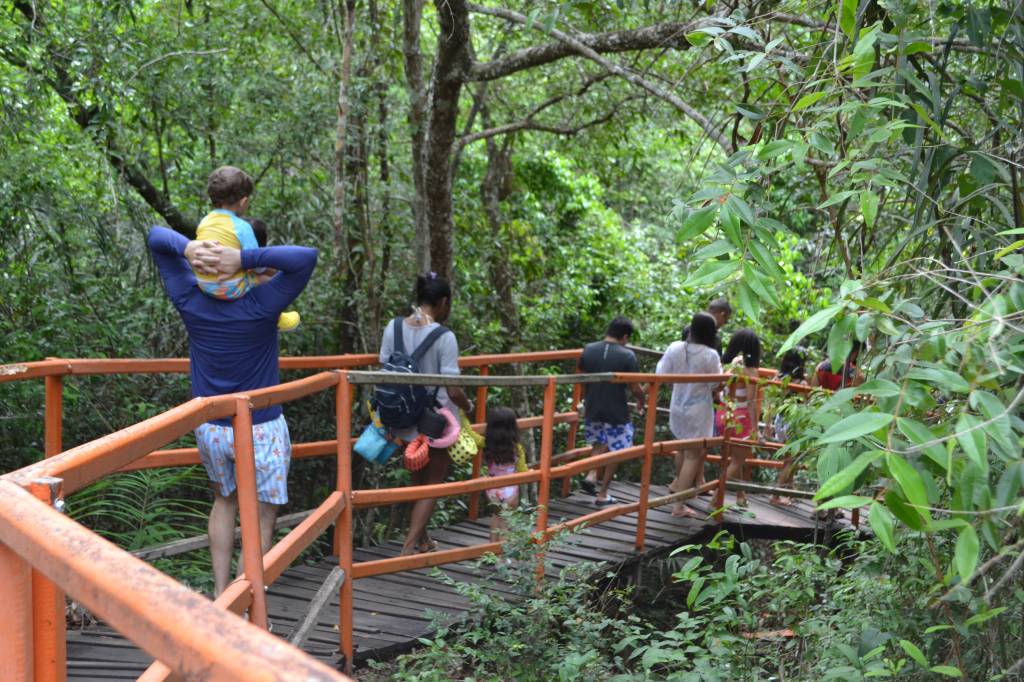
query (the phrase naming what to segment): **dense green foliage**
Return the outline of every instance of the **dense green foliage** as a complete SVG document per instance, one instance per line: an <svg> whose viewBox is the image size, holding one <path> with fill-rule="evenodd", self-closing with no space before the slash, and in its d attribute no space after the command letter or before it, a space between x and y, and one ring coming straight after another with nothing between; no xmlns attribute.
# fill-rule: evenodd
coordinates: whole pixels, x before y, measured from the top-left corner
<svg viewBox="0 0 1024 682"><path fill-rule="evenodd" d="M872 537L850 569L803 548L776 548L785 576L742 548L733 561L696 563L676 575L687 586L703 578L711 596L679 610L681 627L581 619L585 633L537 654L579 661L580 669L674 679L733 679L736 665L756 677L748 645L722 652L721 642L752 626L737 614L775 604L797 636L783 657L786 678L950 674L973 680L1021 673L1022 572L1024 340L1024 205L1020 177L1024 146L1024 17L1019 3L903 0L665 3L590 0L474 6L463 3L245 3L232 0L41 2L6 0L0 14L0 363L53 357L182 357L188 342L144 251L146 226L166 222L187 233L204 211L203 178L219 163L239 164L257 179L252 212L268 221L272 243L312 243L323 249L320 267L297 305L304 324L281 341L284 355L375 351L384 320L406 309L411 278L426 260L454 273L455 327L464 354L576 346L599 336L608 317L624 312L638 322L638 344L662 349L712 296L728 295L739 311L727 330L751 325L763 336L770 365L779 349L801 342L839 366L856 338L869 344L861 364L870 382L832 397L787 402L794 454L824 507L866 506ZM119 477L71 500L70 511L130 548L194 532L206 505L201 472ZM74 445L135 422L189 397L183 376L67 380L65 444ZM38 459L42 449L42 386L22 381L0 384L0 471ZM331 437L330 402L321 395L292 407L288 415L297 442ZM292 469L297 508L322 500L333 477L327 462L302 462ZM391 534L401 520L381 509L359 519L364 539ZM626 654L594 640L602 628L632 637ZM405 473L359 470L363 486L395 484ZM553 595L543 607L568 618L564 596ZM352 25L352 63L345 63L346 23ZM493 604L502 623L522 616ZM448 165L439 178L424 159ZM454 502L438 518L460 513Z"/></svg>

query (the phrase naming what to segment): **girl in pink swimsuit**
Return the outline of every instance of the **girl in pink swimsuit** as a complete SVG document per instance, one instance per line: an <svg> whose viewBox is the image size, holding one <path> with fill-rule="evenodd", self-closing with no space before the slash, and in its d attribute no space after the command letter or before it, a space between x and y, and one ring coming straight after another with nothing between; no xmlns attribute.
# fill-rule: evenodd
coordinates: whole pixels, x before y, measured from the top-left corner
<svg viewBox="0 0 1024 682"><path fill-rule="evenodd" d="M515 473L520 441L516 415L512 409L504 407L496 407L488 412L483 457L489 476L501 476ZM512 509L518 507L519 485L507 485L488 489L486 495L491 504L499 508L491 518L491 541L498 540L499 530L507 530L507 525L500 513L503 509Z"/></svg>

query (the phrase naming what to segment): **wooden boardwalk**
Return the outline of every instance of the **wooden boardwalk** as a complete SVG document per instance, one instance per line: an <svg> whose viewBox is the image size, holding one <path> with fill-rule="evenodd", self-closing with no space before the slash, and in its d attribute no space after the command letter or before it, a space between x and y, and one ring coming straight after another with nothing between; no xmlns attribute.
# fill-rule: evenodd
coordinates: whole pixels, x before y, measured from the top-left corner
<svg viewBox="0 0 1024 682"><path fill-rule="evenodd" d="M457 616L470 608L467 600L450 587L430 575L433 569L420 570L361 579L355 581L355 658L357 663L374 658L385 658L414 647L431 629L431 613L446 613ZM153 660L118 634L100 625L68 632L68 680L136 679ZM795 500L791 507L770 506L764 496L749 495L750 505L746 510L732 509L725 514L725 527L741 537L805 540L824 539L839 527L824 528L807 501ZM634 551L635 517L633 513L572 534L567 542L547 552L550 573L581 562L602 562L606 568L621 568L642 558ZM268 591L268 610L274 633L287 638L308 609L308 605L332 567L326 561L316 566L294 566L283 574ZM644 558L666 553L673 548L702 539L718 527L703 516L699 519L671 517L668 506L649 510ZM303 649L331 665L339 666L337 619L338 601L336 594ZM488 519L477 520L430 531L440 549L450 549L488 541ZM595 511L592 496L576 492L568 498L553 498L549 515L550 526ZM484 582L488 579L468 562L440 567L444 573L460 581ZM391 557L399 553L400 544L392 541L380 546L355 550L355 562ZM639 483L614 483L611 493L622 502L633 502L639 498ZM707 512L709 497L690 501L692 508ZM651 496L669 494L665 486L652 486ZM502 591L500 584L491 583L491 589ZM734 500L730 493L725 502Z"/></svg>

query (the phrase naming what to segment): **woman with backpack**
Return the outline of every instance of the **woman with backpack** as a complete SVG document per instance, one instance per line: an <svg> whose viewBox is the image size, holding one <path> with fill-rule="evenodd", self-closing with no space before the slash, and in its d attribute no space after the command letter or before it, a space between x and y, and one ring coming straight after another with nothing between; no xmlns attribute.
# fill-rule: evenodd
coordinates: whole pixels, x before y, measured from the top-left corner
<svg viewBox="0 0 1024 682"><path fill-rule="evenodd" d="M387 369L389 365L403 364L418 373L460 375L458 345L454 333L441 325L449 316L451 309L451 288L447 280L432 272L417 277L414 292L415 303L409 316L396 318L388 324L382 335L380 362ZM426 528L436 504L436 498L417 500L412 506L409 531L403 545L402 555L431 551L437 547L427 534ZM428 463L412 473L412 484L416 486L442 483L447 475L451 462L447 448L430 447ZM468 414L472 414L472 405L461 388L439 386L416 392L419 399L425 394L431 404L435 398L437 404L450 410L458 417L459 408ZM389 425L384 410L378 405L379 415L394 435L409 443L420 434L417 425L397 427ZM415 411L430 411L433 404L414 406ZM401 338L396 344L396 329L401 331ZM395 386L396 391L411 387ZM391 417L401 423L401 417Z"/></svg>

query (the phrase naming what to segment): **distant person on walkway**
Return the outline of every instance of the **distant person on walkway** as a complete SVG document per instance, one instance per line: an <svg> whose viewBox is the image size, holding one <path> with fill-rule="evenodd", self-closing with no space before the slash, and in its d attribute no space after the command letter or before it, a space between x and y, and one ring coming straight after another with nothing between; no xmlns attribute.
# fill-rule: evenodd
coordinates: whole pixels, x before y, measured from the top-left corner
<svg viewBox="0 0 1024 682"><path fill-rule="evenodd" d="M720 298L712 301L707 307L706 313L714 319L716 329L714 343L711 347L718 355L720 359L722 355L722 346L720 330L730 319L733 311L730 304L726 298ZM691 325L687 325L683 330L682 335L682 341L687 341L691 330Z"/></svg>
<svg viewBox="0 0 1024 682"><path fill-rule="evenodd" d="M162 277L167 295L182 317L189 339L190 371L194 398L241 392L274 386L280 383L278 360L278 319L282 311L303 291L317 263L317 249L295 246L281 246L240 250L206 241L191 241L169 229L155 226L149 233L148 244ZM233 444L234 436L229 418L200 425L195 432L200 457L215 490L208 526L216 596L223 592L229 582L234 545L235 520L238 512ZM287 478L291 454L290 436L280 405L252 411L253 432L262 551L268 551L279 506L287 502ZM238 271L272 267L277 273L236 301L222 300L203 294L193 273L193 266L211 274L230 275Z"/></svg>
<svg viewBox="0 0 1024 682"><path fill-rule="evenodd" d="M745 327L733 334L723 356L725 371L737 375L727 383L725 405L716 412L716 423L718 432L735 440L759 438L758 432L760 416L760 391L757 383L761 352L761 344L756 332ZM743 480L746 459L752 452L752 447L741 445L732 445L727 473L728 479ZM736 504L744 507L747 501L745 492L737 491Z"/></svg>
<svg viewBox="0 0 1024 682"><path fill-rule="evenodd" d="M208 178L207 193L214 208L202 220L197 227L196 236L197 241L214 241L221 245L237 249L255 249L260 245L250 221L242 219L249 207L254 184L250 176L240 169L232 166L221 166L213 171ZM243 296L252 288L260 283L260 269L240 269L234 273L222 274L207 274L201 268L194 270L199 288L208 295L221 300L234 300ZM299 325L299 315L295 312L283 312L279 319L278 325L280 331L291 331Z"/></svg>
<svg viewBox="0 0 1024 682"><path fill-rule="evenodd" d="M489 410L487 417L483 458L489 476L494 477L516 473L521 446L516 414L512 409L505 407L496 407ZM507 524L501 516L501 511L517 508L519 500L519 485L507 485L486 490L486 495L489 502L497 508L491 518L491 541L498 541L500 530L507 530Z"/></svg>
<svg viewBox="0 0 1024 682"><path fill-rule="evenodd" d="M864 380L864 376L857 366L859 354L863 347L863 342L854 339L852 348L842 366L838 372L833 372L831 360L827 358L817 366L815 373L812 377L811 385L833 390L859 386Z"/></svg>
<svg viewBox="0 0 1024 682"><path fill-rule="evenodd" d="M633 446L634 427L631 421L627 402L627 384L603 382L584 384L585 439L593 448L592 455L624 449ZM609 324L604 340L589 344L585 347L578 363L578 369L585 373L624 373L639 372L636 355L625 347L635 330L632 324L626 317L618 316ZM613 464L589 472L583 484L584 489L596 493L595 505L602 507L618 501L607 493L617 465ZM633 383L628 386L636 400L638 413L642 413L644 406L644 393L639 384ZM599 475L601 479L599 490L597 484Z"/></svg>
<svg viewBox="0 0 1024 682"><path fill-rule="evenodd" d="M672 342L658 363L656 373L661 374L722 374L722 368L718 354L714 349L716 337L716 320L708 313L698 313L692 319L687 340ZM671 432L676 439L693 439L712 437L715 420L714 397L720 384L706 383L675 383L672 388L669 421ZM699 447L681 449L675 456L676 477L669 485L670 491L679 492L693 487L704 464L706 449ZM672 516L697 516L696 512L686 506L684 501L677 501L672 510Z"/></svg>
<svg viewBox="0 0 1024 682"><path fill-rule="evenodd" d="M383 331L379 359L382 364L388 361L395 349L396 329L401 332L403 346L410 355L449 317L451 310L451 287L447 280L433 273L417 276L411 315L391 321ZM460 375L458 362L459 352L455 334L449 330L434 340L418 362L419 372L425 374ZM417 500L412 506L409 530L402 548L403 555L432 551L436 546L425 531L436 504L436 498ZM448 449L430 447L428 464L411 474L413 486L442 483L446 477L451 463ZM428 387L428 391L436 393L436 400L443 407L447 407L458 417L458 409L470 415L473 407L462 389L457 387ZM412 441L420 434L414 425L404 429L391 429L395 435L405 441Z"/></svg>

